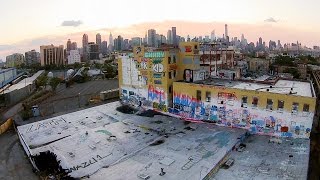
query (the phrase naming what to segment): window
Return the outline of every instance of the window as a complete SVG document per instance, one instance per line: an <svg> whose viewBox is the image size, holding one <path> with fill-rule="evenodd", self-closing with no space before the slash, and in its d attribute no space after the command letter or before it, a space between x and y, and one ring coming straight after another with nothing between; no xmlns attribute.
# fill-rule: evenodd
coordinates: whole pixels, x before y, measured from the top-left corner
<svg viewBox="0 0 320 180"><path fill-rule="evenodd" d="M253 97L252 106L253 107L257 107L258 105L258 97Z"/></svg>
<svg viewBox="0 0 320 180"><path fill-rule="evenodd" d="M134 95L134 92L133 91L129 91L129 96Z"/></svg>
<svg viewBox="0 0 320 180"><path fill-rule="evenodd" d="M241 107L247 107L248 96L247 98L247 96L243 96L241 102L242 100L241 105Z"/></svg>
<svg viewBox="0 0 320 180"><path fill-rule="evenodd" d="M173 59L173 63L176 63L176 56L174 54Z"/></svg>
<svg viewBox="0 0 320 180"><path fill-rule="evenodd" d="M303 112L309 112L309 104L304 104L303 108Z"/></svg>
<svg viewBox="0 0 320 180"><path fill-rule="evenodd" d="M172 72L170 70L169 75L169 79L172 79Z"/></svg>
<svg viewBox="0 0 320 180"><path fill-rule="evenodd" d="M171 57L169 55L168 60L168 64L171 64Z"/></svg>
<svg viewBox="0 0 320 180"><path fill-rule="evenodd" d="M271 99L267 99L267 103L266 108L268 110L273 110L273 100Z"/></svg>
<svg viewBox="0 0 320 180"><path fill-rule="evenodd" d="M293 102L292 107L292 113L297 113L298 112L299 104L300 103Z"/></svg>
<svg viewBox="0 0 320 180"><path fill-rule="evenodd" d="M173 78L177 77L176 76L176 70L174 70L173 73Z"/></svg>
<svg viewBox="0 0 320 180"><path fill-rule="evenodd" d="M278 100L278 109L279 111L283 111L284 105L284 101L280 100Z"/></svg>
<svg viewBox="0 0 320 180"><path fill-rule="evenodd" d="M197 100L201 101L201 91L199 90L198 89L196 93L197 97L196 95L197 99Z"/></svg>
<svg viewBox="0 0 320 180"><path fill-rule="evenodd" d="M169 93L172 93L173 89L172 85L170 85L169 88Z"/></svg>
<svg viewBox="0 0 320 180"><path fill-rule="evenodd" d="M211 100L211 92L207 91L206 94L206 102L210 102Z"/></svg>
<svg viewBox="0 0 320 180"><path fill-rule="evenodd" d="M194 49L198 49L197 44L196 46L195 44Z"/></svg>

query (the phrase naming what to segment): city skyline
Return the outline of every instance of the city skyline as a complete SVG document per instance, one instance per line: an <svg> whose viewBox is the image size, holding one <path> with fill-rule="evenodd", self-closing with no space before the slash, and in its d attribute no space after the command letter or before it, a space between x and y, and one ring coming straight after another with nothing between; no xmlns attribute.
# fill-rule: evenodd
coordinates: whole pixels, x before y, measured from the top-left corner
<svg viewBox="0 0 320 180"><path fill-rule="evenodd" d="M138 4L130 1L122 0L115 2L106 2L95 0L89 4L71 0L67 2L64 2L64 6L59 6L59 0L53 4L37 0L31 0L27 2L14 0L13 1L1 2L0 11L3 15L0 19L2 23L0 38L0 59L5 60L5 56L17 52L24 52L33 49L38 50L40 45L53 44L57 45L61 44L65 45L68 38L81 44L81 36L86 32L92 39L88 41L94 41L94 36L99 32L102 36L102 40L108 40L109 33L112 32L113 36L121 35L125 38L129 38L137 36L143 37L148 29L154 29L161 34L166 35L168 29L172 27L177 27L177 34L184 37L191 36L210 35L211 31L215 30L216 35L220 37L224 34L224 24L228 24L228 32L230 37L240 37L243 32L249 42L256 42L260 36L267 42L270 40L281 40L282 43L298 41L309 46L320 44L320 36L316 31L320 25L315 23L320 16L316 13L316 8L320 3L314 0L308 0L308 3L302 2L295 0L290 1L286 0L279 2L274 0L257 2L248 0L240 1L229 0L224 2L220 2L202 1L198 8L190 9L190 2L173 2L165 0L160 2L167 9L161 13L154 13L154 3L149 1L143 1ZM21 12L25 11L28 8L28 15L19 15L16 13L13 15L12 11ZM96 13L80 13L91 9ZM134 12L129 17L126 12ZM215 7L212 11L209 7ZM102 6L107 3L107 6Z"/></svg>

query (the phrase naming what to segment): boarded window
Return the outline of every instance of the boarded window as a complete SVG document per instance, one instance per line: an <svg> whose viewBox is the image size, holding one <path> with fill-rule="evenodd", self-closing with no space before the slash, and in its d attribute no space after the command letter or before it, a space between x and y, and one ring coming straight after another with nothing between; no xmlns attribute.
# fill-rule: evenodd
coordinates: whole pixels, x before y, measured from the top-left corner
<svg viewBox="0 0 320 180"><path fill-rule="evenodd" d="M206 94L206 102L210 102L211 100L211 92L207 91Z"/></svg>
<svg viewBox="0 0 320 180"><path fill-rule="evenodd" d="M199 90L198 89L196 93L197 97L196 95L198 101L201 101L201 91Z"/></svg>
<svg viewBox="0 0 320 180"><path fill-rule="evenodd" d="M284 107L284 101L280 100L278 100L278 110L282 111Z"/></svg>
<svg viewBox="0 0 320 180"><path fill-rule="evenodd" d="M258 105L258 97L253 97L252 105L253 107L257 107Z"/></svg>
<svg viewBox="0 0 320 180"><path fill-rule="evenodd" d="M268 110L273 110L273 100L271 99L267 99L267 103L266 108Z"/></svg>
<svg viewBox="0 0 320 180"><path fill-rule="evenodd" d="M300 103L293 102L292 107L292 113L297 113L298 112L299 104Z"/></svg>
<svg viewBox="0 0 320 180"><path fill-rule="evenodd" d="M303 112L309 112L309 104L304 104L303 108Z"/></svg>
<svg viewBox="0 0 320 180"><path fill-rule="evenodd" d="M248 98L247 96L243 96L242 99L242 104L247 104Z"/></svg>

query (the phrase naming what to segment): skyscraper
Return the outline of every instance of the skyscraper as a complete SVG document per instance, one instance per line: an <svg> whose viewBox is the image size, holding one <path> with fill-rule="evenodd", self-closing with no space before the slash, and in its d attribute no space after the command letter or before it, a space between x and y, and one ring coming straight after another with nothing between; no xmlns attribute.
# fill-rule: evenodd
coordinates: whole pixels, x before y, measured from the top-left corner
<svg viewBox="0 0 320 180"><path fill-rule="evenodd" d="M215 31L214 29L211 33L211 41L215 41L216 37L215 36Z"/></svg>
<svg viewBox="0 0 320 180"><path fill-rule="evenodd" d="M228 26L229 25L225 24L225 39L229 38L228 37Z"/></svg>
<svg viewBox="0 0 320 180"><path fill-rule="evenodd" d="M172 44L172 32L173 31L169 30L167 32L167 42L168 44Z"/></svg>
<svg viewBox="0 0 320 180"><path fill-rule="evenodd" d="M174 46L178 46L177 36L176 31L176 27L172 27L172 41Z"/></svg>
<svg viewBox="0 0 320 180"><path fill-rule="evenodd" d="M149 29L148 32L148 46L152 47L156 47L156 39L157 41L156 34L156 30L152 29Z"/></svg>
<svg viewBox="0 0 320 180"><path fill-rule="evenodd" d="M71 50L77 50L77 43L76 42L72 42L71 46Z"/></svg>
<svg viewBox="0 0 320 180"><path fill-rule="evenodd" d="M102 42L100 33L96 34L96 44L97 44L99 49L99 53L101 53L101 42Z"/></svg>
<svg viewBox="0 0 320 180"><path fill-rule="evenodd" d="M70 39L68 39L67 44L67 51L68 53L71 49L71 44L72 44Z"/></svg>
<svg viewBox="0 0 320 180"><path fill-rule="evenodd" d="M63 65L65 64L64 57L64 47L63 45L57 46L52 45L48 45L46 46L40 46L41 65L42 66L54 64L59 65Z"/></svg>
<svg viewBox="0 0 320 180"><path fill-rule="evenodd" d="M113 37L111 33L110 31L109 38L109 49L108 47L109 51L113 51L114 42Z"/></svg>
<svg viewBox="0 0 320 180"><path fill-rule="evenodd" d="M108 51L108 45L107 41L103 41L101 44L101 53L106 54Z"/></svg>
<svg viewBox="0 0 320 180"><path fill-rule="evenodd" d="M110 31L109 38L109 45L114 45L113 41L113 37L111 32Z"/></svg>
<svg viewBox="0 0 320 180"><path fill-rule="evenodd" d="M84 33L82 41L83 59L84 61L88 60L88 56L87 58L88 54L88 36L89 35L85 34Z"/></svg>
<svg viewBox="0 0 320 180"><path fill-rule="evenodd" d="M119 35L114 41L114 49L117 51L121 51L123 48L123 38Z"/></svg>

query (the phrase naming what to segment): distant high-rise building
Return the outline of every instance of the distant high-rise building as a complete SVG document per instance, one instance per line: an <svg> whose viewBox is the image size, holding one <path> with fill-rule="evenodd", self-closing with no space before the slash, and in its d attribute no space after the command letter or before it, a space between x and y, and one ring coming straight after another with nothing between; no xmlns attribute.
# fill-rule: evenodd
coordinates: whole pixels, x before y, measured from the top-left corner
<svg viewBox="0 0 320 180"><path fill-rule="evenodd" d="M89 60L98 60L99 58L99 46L93 42L89 42L88 45L88 54Z"/></svg>
<svg viewBox="0 0 320 180"><path fill-rule="evenodd" d="M168 44L172 44L173 43L172 40L172 32L173 31L169 30L167 32L167 42Z"/></svg>
<svg viewBox="0 0 320 180"><path fill-rule="evenodd" d="M131 40L131 41L130 45L133 46L140 46L141 44L141 38L139 37L133 37Z"/></svg>
<svg viewBox="0 0 320 180"><path fill-rule="evenodd" d="M72 44L70 39L68 39L67 44L67 51L68 53L71 49Z"/></svg>
<svg viewBox="0 0 320 180"><path fill-rule="evenodd" d="M110 31L109 38L109 45L113 45L112 46L114 45L113 41L113 37Z"/></svg>
<svg viewBox="0 0 320 180"><path fill-rule="evenodd" d="M216 40L215 31L214 29L211 33L211 41L215 41Z"/></svg>
<svg viewBox="0 0 320 180"><path fill-rule="evenodd" d="M77 50L77 43L76 42L72 42L71 46L71 50Z"/></svg>
<svg viewBox="0 0 320 180"><path fill-rule="evenodd" d="M228 26L229 25L225 24L225 38L226 40L229 35L228 34Z"/></svg>
<svg viewBox="0 0 320 180"><path fill-rule="evenodd" d="M108 53L108 45L107 41L103 41L101 44L101 53L106 54Z"/></svg>
<svg viewBox="0 0 320 180"><path fill-rule="evenodd" d="M178 43L176 31L176 27L172 27L172 41L174 46L178 46Z"/></svg>
<svg viewBox="0 0 320 180"><path fill-rule="evenodd" d="M62 45L58 46L50 45L43 45L45 46L40 46L41 65L42 66L55 64L56 65L63 65L65 64L64 55L64 46Z"/></svg>
<svg viewBox="0 0 320 180"><path fill-rule="evenodd" d="M70 50L70 52L68 56L68 64L80 63L81 62L81 58L80 54L78 50Z"/></svg>
<svg viewBox="0 0 320 180"><path fill-rule="evenodd" d="M259 39L258 45L261 46L263 45L263 42L261 36Z"/></svg>
<svg viewBox="0 0 320 180"><path fill-rule="evenodd" d="M152 29L149 29L148 32L148 46L152 47L156 47L156 38L157 40L156 35L156 30Z"/></svg>
<svg viewBox="0 0 320 180"><path fill-rule="evenodd" d="M82 40L82 48L83 54L82 52L83 56L83 60L86 61L88 60L88 35L86 34L84 34Z"/></svg>
<svg viewBox="0 0 320 180"><path fill-rule="evenodd" d="M99 54L101 51L101 42L102 42L100 33L96 34L96 44L98 45L99 49Z"/></svg>
<svg viewBox="0 0 320 180"><path fill-rule="evenodd" d="M122 50L123 46L123 38L119 35L114 41L114 50L118 51L122 51L123 49Z"/></svg>
<svg viewBox="0 0 320 180"><path fill-rule="evenodd" d="M24 63L25 63L25 58L23 54L18 53L14 53L14 54L7 56L6 57L6 66L7 68L11 67L15 67L19 66Z"/></svg>
<svg viewBox="0 0 320 180"><path fill-rule="evenodd" d="M30 50L32 51L25 52L25 59L26 65L30 65L38 63L40 63L40 53L35 51L36 50Z"/></svg>
<svg viewBox="0 0 320 180"><path fill-rule="evenodd" d="M190 37L191 36L187 35L187 42L190 42Z"/></svg>

